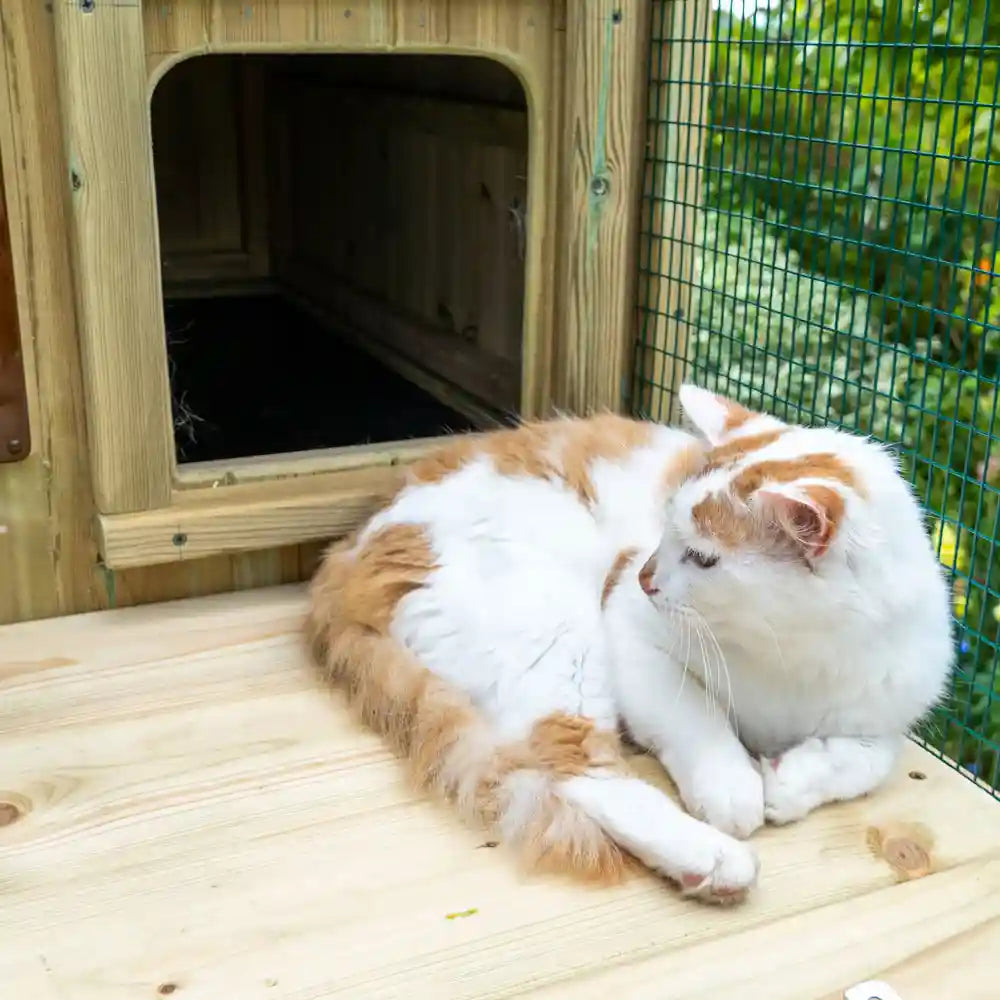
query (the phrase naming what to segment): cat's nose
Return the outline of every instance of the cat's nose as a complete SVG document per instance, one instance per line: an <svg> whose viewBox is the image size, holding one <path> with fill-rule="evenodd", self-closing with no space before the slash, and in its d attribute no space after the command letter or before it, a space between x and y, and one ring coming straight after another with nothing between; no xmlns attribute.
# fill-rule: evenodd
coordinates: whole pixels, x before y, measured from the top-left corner
<svg viewBox="0 0 1000 1000"><path fill-rule="evenodd" d="M643 591L650 597L660 592L653 582L653 578L656 570L656 560L655 555L648 559L641 569L638 575L639 583Z"/></svg>

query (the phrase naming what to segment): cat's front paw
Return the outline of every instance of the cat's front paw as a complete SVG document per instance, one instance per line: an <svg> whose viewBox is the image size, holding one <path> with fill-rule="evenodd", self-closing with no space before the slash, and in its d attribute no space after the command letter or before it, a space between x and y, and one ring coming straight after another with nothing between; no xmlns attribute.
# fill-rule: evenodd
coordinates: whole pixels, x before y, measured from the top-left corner
<svg viewBox="0 0 1000 1000"><path fill-rule="evenodd" d="M764 794L764 811L767 822L776 825L785 825L802 819L822 802L817 786L824 748L821 740L811 738L783 755L773 759L761 758L761 766Z"/></svg>
<svg viewBox="0 0 1000 1000"><path fill-rule="evenodd" d="M699 763L687 780L679 783L682 798L689 812L722 832L741 839L746 839L765 823L763 778L749 760L734 756L708 758Z"/></svg>

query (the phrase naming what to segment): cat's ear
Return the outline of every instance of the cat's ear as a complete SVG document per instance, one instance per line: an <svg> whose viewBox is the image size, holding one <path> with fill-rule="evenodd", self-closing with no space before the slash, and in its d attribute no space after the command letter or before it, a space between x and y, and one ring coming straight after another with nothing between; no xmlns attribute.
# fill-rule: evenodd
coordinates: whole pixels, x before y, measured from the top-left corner
<svg viewBox="0 0 1000 1000"><path fill-rule="evenodd" d="M719 444L727 434L755 415L752 412L736 402L689 383L681 385L678 393L680 404L685 415L712 446Z"/></svg>
<svg viewBox="0 0 1000 1000"><path fill-rule="evenodd" d="M804 486L783 488L778 486L758 490L755 496L757 505L772 524L810 560L820 559L827 552L838 531L844 515L845 503L841 495L831 488L815 484L809 484Z"/></svg>

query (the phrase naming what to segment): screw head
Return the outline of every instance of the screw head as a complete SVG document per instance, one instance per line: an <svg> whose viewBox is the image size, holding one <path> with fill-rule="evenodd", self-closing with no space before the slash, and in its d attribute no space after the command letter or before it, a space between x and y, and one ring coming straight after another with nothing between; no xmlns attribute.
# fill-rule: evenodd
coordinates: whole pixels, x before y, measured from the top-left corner
<svg viewBox="0 0 1000 1000"><path fill-rule="evenodd" d="M177 547L184 546L188 540L186 533L178 532L173 535L172 540L172 544Z"/></svg>
<svg viewBox="0 0 1000 1000"><path fill-rule="evenodd" d="M607 178L603 176L596 176L591 179L590 189L592 194L597 197L604 197L610 192L610 184Z"/></svg>
<svg viewBox="0 0 1000 1000"><path fill-rule="evenodd" d="M6 445L8 453L15 456L19 455L23 451L24 445L20 439L14 438L8 440Z"/></svg>

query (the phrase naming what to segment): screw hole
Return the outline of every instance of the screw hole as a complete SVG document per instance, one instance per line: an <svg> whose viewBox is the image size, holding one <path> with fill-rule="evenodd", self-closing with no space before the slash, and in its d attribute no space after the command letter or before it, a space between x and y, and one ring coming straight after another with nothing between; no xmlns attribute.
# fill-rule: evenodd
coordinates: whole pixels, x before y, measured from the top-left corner
<svg viewBox="0 0 1000 1000"><path fill-rule="evenodd" d="M926 779L926 775L923 771L914 770L909 772L909 777L914 780L921 781Z"/></svg>
<svg viewBox="0 0 1000 1000"><path fill-rule="evenodd" d="M615 25L621 23L622 19L622 12L619 10L615 10L612 14L612 21Z"/></svg>
<svg viewBox="0 0 1000 1000"><path fill-rule="evenodd" d="M173 534L172 543L174 546L179 547L186 545L188 538L187 533L180 532Z"/></svg>

